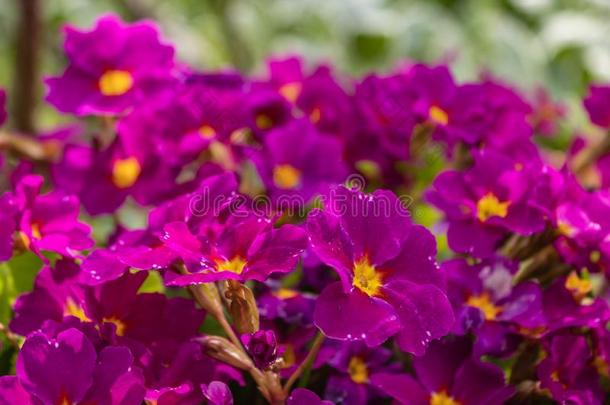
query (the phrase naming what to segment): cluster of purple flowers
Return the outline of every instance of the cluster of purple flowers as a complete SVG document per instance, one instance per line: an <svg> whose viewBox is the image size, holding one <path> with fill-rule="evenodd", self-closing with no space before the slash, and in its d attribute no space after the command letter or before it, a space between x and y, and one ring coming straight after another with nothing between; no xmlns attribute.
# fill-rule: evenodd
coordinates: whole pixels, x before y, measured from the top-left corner
<svg viewBox="0 0 610 405"><path fill-rule="evenodd" d="M583 103L590 118L593 141L577 137L566 153L546 147L568 111L540 91L530 100L489 76L472 83L456 83L448 67L408 63L385 75L372 74L360 79L338 76L326 64L310 69L297 57L269 61L267 75L247 77L234 71L200 72L175 60L173 47L163 42L153 23L126 24L114 16L103 16L90 31L66 27L64 48L69 64L60 76L48 78L46 101L62 113L79 119L75 127L38 136L36 142L59 152L46 162L2 158L11 189L0 195L0 261L9 263L26 254L42 263L31 289L16 298L9 324L1 326L5 351L15 344L14 375L0 376L0 404L227 404L260 396L275 405L396 403L442 405L488 405L510 403L602 404L610 395L610 86L592 86ZM139 228L124 219L131 211L148 218ZM0 92L0 123L5 120L4 92ZM160 278L162 285L152 291L146 286ZM103 220L111 229L99 233Z"/></svg>

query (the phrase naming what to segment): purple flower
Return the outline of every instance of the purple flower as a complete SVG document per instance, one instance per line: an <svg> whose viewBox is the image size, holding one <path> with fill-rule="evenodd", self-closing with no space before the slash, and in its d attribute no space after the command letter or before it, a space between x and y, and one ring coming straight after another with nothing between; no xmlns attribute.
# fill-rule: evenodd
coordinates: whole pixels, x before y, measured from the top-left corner
<svg viewBox="0 0 610 405"><path fill-rule="evenodd" d="M229 393L219 388L217 383L211 386L213 382L224 382L235 381L244 386L244 381L239 372L227 365L219 363L204 355L199 344L194 342L184 342L179 346L177 351L168 357L153 359L147 370L147 385L148 389L145 399L150 402L161 404L167 403L172 404L176 403L183 404L200 404L209 396L218 399L222 398L227 399Z"/></svg>
<svg viewBox="0 0 610 405"><path fill-rule="evenodd" d="M301 90L299 96L296 101L297 106L322 133L329 134L339 137L344 137L347 131L351 130L354 123L350 120L354 113L354 109L353 104L347 93L333 76L333 72L331 68L327 66L318 66L312 74L308 75L303 81Z"/></svg>
<svg viewBox="0 0 610 405"><path fill-rule="evenodd" d="M418 122L418 118L413 111L414 95L408 78L403 73L384 77L373 75L366 76L356 87L354 98L357 113L354 119L358 121L354 127L354 132L348 141L348 147L351 159L358 161L369 160L375 156L375 161L389 158L397 160L406 160L409 156L409 140L414 127Z"/></svg>
<svg viewBox="0 0 610 405"><path fill-rule="evenodd" d="M306 222L312 248L319 258L335 270L341 280L326 287L318 299L314 315L315 324L329 337L342 340L363 340L370 346L376 346L395 334L398 345L404 350L421 355L430 341L447 333L453 323L453 313L442 287L442 278L435 261L436 249L434 238L425 228L411 224L398 199L389 191L377 191L370 195L340 187L333 191L324 211L313 210Z"/></svg>
<svg viewBox="0 0 610 405"><path fill-rule="evenodd" d="M416 378L406 375L379 374L372 379L372 383L403 404L416 405L440 404L447 405L467 404L472 405L501 405L513 395L514 388L506 386L504 374L501 369L491 364L482 362L470 356L470 347L466 338L433 342L424 356L413 359L413 365L416 374Z"/></svg>
<svg viewBox="0 0 610 405"><path fill-rule="evenodd" d="M161 363L172 357L182 343L196 336L206 313L195 307L192 301L178 297L170 299L159 293L137 293L146 277L146 273L126 274L119 278L94 287L79 285L79 268L72 262L60 261L54 269L44 268L37 278L33 291L19 297L14 305L15 316L10 325L12 330L23 335L39 329L49 332L54 324L60 324L77 320L83 324L92 326L103 332L105 338L128 347L137 353L143 345L149 346L148 355Z"/></svg>
<svg viewBox="0 0 610 405"><path fill-rule="evenodd" d="M578 273L574 272L568 276L559 277L554 280L549 287L544 290L543 295L543 309L547 322L547 326L541 332L550 333L564 328L577 327L597 327L606 323L610 318L610 309L607 302L601 298L596 298L592 299L588 296L592 289L592 285L590 281L581 277Z"/></svg>
<svg viewBox="0 0 610 405"><path fill-rule="evenodd" d="M26 175L18 181L14 192L3 195L0 199L0 206L5 206L0 218L0 222L7 227L1 233L0 241L3 245L0 249L4 259L8 259L10 250L12 246L12 233L15 229L18 233L18 239L23 248L31 250L45 260L42 251L51 251L67 257L74 257L78 255L78 251L90 248L93 244L90 234L91 228L87 225L78 221L79 211L79 201L75 196L67 195L57 191L52 191L46 194L40 194L43 183L43 177L34 175Z"/></svg>
<svg viewBox="0 0 610 405"><path fill-rule="evenodd" d="M338 373L330 375L325 393L325 398L337 402L341 402L356 405L364 405L384 395L372 383L378 373L389 374L401 374L401 364L389 362L392 355L390 351L382 347L369 348L362 342L335 342L335 346L338 346L336 353L328 362Z"/></svg>
<svg viewBox="0 0 610 405"><path fill-rule="evenodd" d="M53 269L47 265L38 273L32 290L18 297L14 305L14 316L10 324L11 330L25 336L43 327L45 321L61 322L65 316L72 316L82 320L87 319L83 307L84 293L83 288L76 283L80 271L78 266L73 260L58 260Z"/></svg>
<svg viewBox="0 0 610 405"><path fill-rule="evenodd" d="M91 31L81 31L72 27L65 27L66 37L64 47L70 63L62 76L46 79L49 90L46 100L62 112L79 115L102 114L119 114L160 89L171 79L171 71L174 66L174 52L173 47L160 43L157 27L148 22L140 22L128 25L112 14L99 19Z"/></svg>
<svg viewBox="0 0 610 405"><path fill-rule="evenodd" d="M217 230L217 234L210 238L203 238L203 234L199 237L193 234L184 222L175 222L167 224L164 228L165 233L162 237L164 244L182 258L188 270L187 274L179 275L170 272L166 273L166 282L170 285L184 285L230 279L245 281L251 279L263 281L272 273L285 273L293 269L307 244L305 232L299 227L288 224L275 228L270 220L249 213L245 215L233 215Z"/></svg>
<svg viewBox="0 0 610 405"><path fill-rule="evenodd" d="M546 346L546 356L538 366L536 371L542 387L548 389L554 399L562 403L591 404L602 404L604 395L598 382L599 378L596 369L592 364L592 354L585 337L566 334L561 334L550 339Z"/></svg>
<svg viewBox="0 0 610 405"><path fill-rule="evenodd" d="M243 92L239 89L217 88L211 85L188 82L177 87L170 97L158 97L140 105L119 121L118 132L123 144L135 151L139 148L146 151L148 155L161 158L165 164L171 167L181 167L192 162L205 151L211 148L210 153L215 153L215 149L225 148L229 151L227 159L221 163L229 168L237 157L232 145L240 143L239 134L247 124L244 114Z"/></svg>
<svg viewBox="0 0 610 405"><path fill-rule="evenodd" d="M539 208L530 201L531 184L539 172L537 165L530 167L523 167L504 156L491 151L486 151L475 156L475 166L464 172L446 171L437 176L433 184L433 188L428 194L429 201L445 212L448 225L447 235L450 248L457 252L470 254L479 257L487 257L491 255L505 236L512 232L522 235L530 235L543 229L545 225L545 219Z"/></svg>
<svg viewBox="0 0 610 405"><path fill-rule="evenodd" d="M265 293L260 294L257 298L257 303L261 317L271 320L281 320L292 324L296 324L304 326L313 323L313 311L316 298L313 294L303 293L298 290L289 288L279 288L279 289Z"/></svg>
<svg viewBox="0 0 610 405"><path fill-rule="evenodd" d="M96 285L118 278L127 271L129 267L144 270L154 269L158 270L167 268L179 258L181 253L170 248L162 242L161 235L167 222L186 221L195 228L204 226L209 226L211 222L215 223L217 215L223 216L236 203L239 196L235 192L236 187L235 176L231 173L215 174L221 169L208 167L202 171L207 177L202 181L198 191L181 195L158 206L150 212L148 221L150 227L146 230L139 230L118 232L109 247L95 250L85 258L82 267L81 282L85 284Z"/></svg>
<svg viewBox="0 0 610 405"><path fill-rule="evenodd" d="M159 152L151 149L151 140L144 131L139 138L118 138L107 148L100 150L92 147L76 144L68 144L65 148L61 161L53 166L53 179L58 188L77 195L88 212L93 215L115 212L130 194L138 202L143 205L160 202L190 190L201 181L201 177L206 173L208 165L203 165L191 181L180 184L176 180L183 167L169 164L169 160L162 159ZM98 197L104 195L103 199Z"/></svg>
<svg viewBox="0 0 610 405"><path fill-rule="evenodd" d="M265 82L259 84L263 87L270 86L289 102L293 105L295 116L305 116L321 133L343 137L353 124L349 118L352 114L353 105L348 95L335 79L331 68L325 65L319 66L311 73L304 73L303 62L299 57L290 57L285 59L273 59L268 62L269 79Z"/></svg>
<svg viewBox="0 0 610 405"><path fill-rule="evenodd" d="M528 116L531 112L531 107L513 90L488 78L480 83L472 83L460 85L454 99L455 103L447 112L448 122L448 141L450 145L454 142L461 141L469 145L475 145L497 141L499 138L514 137L514 133L507 132L503 128L508 125L526 128L526 137L531 136L532 132L531 127L528 123Z"/></svg>
<svg viewBox="0 0 610 405"><path fill-rule="evenodd" d="M327 193L330 186L344 181L347 174L347 169L342 159L336 158L342 154L342 146L340 142L333 138L319 134L315 128L305 120L295 120L282 127L272 130L265 138L262 152L252 154L253 159L256 164L258 171L271 197L280 210L291 208L295 205L300 208L318 194Z"/></svg>
<svg viewBox="0 0 610 405"><path fill-rule="evenodd" d="M268 85L276 90L290 102L294 102L300 94L301 88L301 83L304 78L303 66L303 60L298 56L290 56L282 58L271 58L267 61L268 79L262 83Z"/></svg>
<svg viewBox="0 0 610 405"><path fill-rule="evenodd" d="M278 359L278 344L274 332L271 330L260 330L254 333L242 335L241 340L251 358L259 369L265 369L271 366Z"/></svg>
<svg viewBox="0 0 610 405"><path fill-rule="evenodd" d="M513 276L517 269L516 265L505 260L496 259L484 260L480 264L470 265L463 259L453 259L442 264L442 269L447 276L448 294L456 313L455 334L475 332L476 340L474 351L478 353L500 355L511 354L519 342L518 335L523 329L536 330L543 328L546 324L542 303L542 291L536 283L528 281L513 285Z"/></svg>
<svg viewBox="0 0 610 405"><path fill-rule="evenodd" d="M602 271L608 274L610 267L610 240L608 236L610 232L610 220L607 214L610 209L610 194L606 190L589 193L583 193L579 199L568 200L557 206L555 211L557 226L560 236L555 242L555 247L565 261L579 268L585 268L592 272L598 272Z"/></svg>
<svg viewBox="0 0 610 405"><path fill-rule="evenodd" d="M139 370L132 368L133 357L127 347L107 346L98 354L92 344L84 334L78 330L71 328L59 333L55 339L40 332L35 332L27 338L19 354L16 367L17 378L6 376L0 378L0 397L9 397L16 401L20 396L24 405L41 403L46 405L80 403L135 404L140 404L144 397L143 378ZM17 392L19 397L12 397Z"/></svg>
<svg viewBox="0 0 610 405"><path fill-rule="evenodd" d="M259 88L261 89L255 89L247 94L244 114L245 114L245 122L257 139L263 139L266 134L271 130L280 127L289 122L292 118L290 103L286 99L276 92L270 89Z"/></svg>
<svg viewBox="0 0 610 405"><path fill-rule="evenodd" d="M591 122L603 128L610 128L610 85L594 85L589 88L589 95L584 99L583 103L589 115Z"/></svg>

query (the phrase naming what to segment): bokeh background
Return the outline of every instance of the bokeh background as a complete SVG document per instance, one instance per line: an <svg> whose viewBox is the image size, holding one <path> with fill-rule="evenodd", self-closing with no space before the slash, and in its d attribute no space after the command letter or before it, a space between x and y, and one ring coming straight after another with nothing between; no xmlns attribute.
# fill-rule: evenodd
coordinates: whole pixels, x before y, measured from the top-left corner
<svg viewBox="0 0 610 405"><path fill-rule="evenodd" d="M57 74L63 67L61 25L68 23L87 27L102 12L115 12L127 20L151 18L160 24L167 38L176 44L178 53L182 60L203 69L214 69L233 66L246 73L263 72L265 59L271 55L302 54L311 63L322 61L332 62L341 73L356 75L369 71L387 71L402 60L418 60L428 62L449 62L459 80L473 79L486 71L530 93L540 86L547 88L553 97L577 106L579 98L585 93L587 84L593 81L610 81L610 0L170 0L1 0L0 6L0 85L11 93L18 84L15 73L19 69L17 61L24 35L35 33L38 50L39 74ZM20 9L28 2L39 3L40 21L20 22ZM53 125L59 118L47 107L38 105L34 118L44 126ZM39 100L44 89L37 84L33 91Z"/></svg>

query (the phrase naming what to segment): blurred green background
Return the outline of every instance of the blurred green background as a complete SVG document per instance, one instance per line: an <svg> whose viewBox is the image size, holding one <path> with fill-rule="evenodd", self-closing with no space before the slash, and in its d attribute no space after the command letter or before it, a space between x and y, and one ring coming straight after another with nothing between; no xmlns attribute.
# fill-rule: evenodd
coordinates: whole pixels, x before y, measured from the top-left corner
<svg viewBox="0 0 610 405"><path fill-rule="evenodd" d="M159 22L166 38L174 43L181 59L199 68L237 67L244 72L261 72L266 56L299 53L311 61L332 61L339 71L351 74L361 74L369 70L386 71L401 60L408 59L430 62L450 61L456 76L461 80L475 79L481 72L487 71L530 92L538 86L546 86L554 97L576 103L590 81L610 81L610 0L38 0L42 8L41 61L40 71L47 74L58 74L64 66L60 28L65 22L88 28L99 14L113 11L128 20L151 18ZM29 0L1 0L0 8L0 85L10 91L13 87L20 2ZM47 111L43 116L46 123L58 118Z"/></svg>

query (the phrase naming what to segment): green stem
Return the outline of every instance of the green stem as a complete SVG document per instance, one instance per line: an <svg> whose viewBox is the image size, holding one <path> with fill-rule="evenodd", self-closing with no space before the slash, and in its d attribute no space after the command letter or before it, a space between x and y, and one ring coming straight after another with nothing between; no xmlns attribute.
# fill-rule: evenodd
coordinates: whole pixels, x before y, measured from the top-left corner
<svg viewBox="0 0 610 405"><path fill-rule="evenodd" d="M303 361L290 377L284 386L284 392L286 396L290 393L291 388L301 375L310 369L314 362L323 343L325 336L319 331L314 340L311 348L309 352Z"/></svg>

